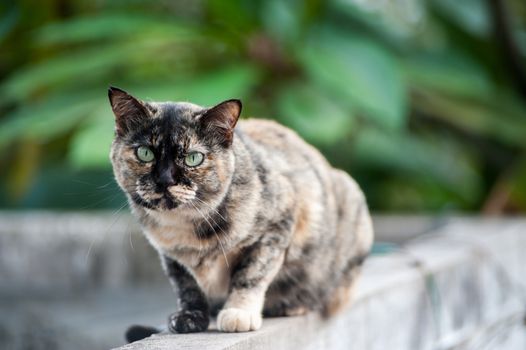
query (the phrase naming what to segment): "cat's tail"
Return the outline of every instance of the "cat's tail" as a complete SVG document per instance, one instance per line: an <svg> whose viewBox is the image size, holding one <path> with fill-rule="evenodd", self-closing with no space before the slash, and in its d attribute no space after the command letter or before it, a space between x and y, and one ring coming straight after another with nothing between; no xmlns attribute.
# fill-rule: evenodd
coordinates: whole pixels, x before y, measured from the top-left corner
<svg viewBox="0 0 526 350"><path fill-rule="evenodd" d="M146 338L154 334L160 333L162 331L159 329L154 327L138 325L133 325L129 327L125 333L125 337L127 342L130 343Z"/></svg>

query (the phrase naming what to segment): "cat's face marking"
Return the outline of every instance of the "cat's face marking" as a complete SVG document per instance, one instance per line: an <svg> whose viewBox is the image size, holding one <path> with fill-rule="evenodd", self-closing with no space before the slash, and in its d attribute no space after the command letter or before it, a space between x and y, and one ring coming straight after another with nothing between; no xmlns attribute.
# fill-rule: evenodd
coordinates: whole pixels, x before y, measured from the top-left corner
<svg viewBox="0 0 526 350"><path fill-rule="evenodd" d="M241 106L238 100L226 101L212 108L208 109L189 103L146 103L138 100L121 90L110 89L109 96L116 119L116 136L113 143L111 157L117 181L134 203L150 210L161 211L173 210L182 207L198 208L206 204L221 192L226 187L233 171L232 152L230 148L233 130L239 116ZM140 155L139 148L146 149L151 153L147 159ZM188 160L190 154L197 154L193 163Z"/></svg>

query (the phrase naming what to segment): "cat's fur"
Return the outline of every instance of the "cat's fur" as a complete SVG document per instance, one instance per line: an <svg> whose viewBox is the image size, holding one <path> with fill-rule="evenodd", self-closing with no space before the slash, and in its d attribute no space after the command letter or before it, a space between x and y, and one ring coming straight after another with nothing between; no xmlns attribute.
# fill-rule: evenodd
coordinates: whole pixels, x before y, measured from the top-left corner
<svg viewBox="0 0 526 350"><path fill-rule="evenodd" d="M140 222L147 238L160 254L163 266L177 293L179 303L177 311L169 317L169 329L174 332L193 332L207 330L212 309L218 309L217 328L227 332L256 330L262 325L262 314L272 316L300 315L310 311L318 311L325 315L333 314L348 303L361 265L371 246L373 231L365 199L357 184L344 172L332 168L318 151L306 143L294 132L274 122L265 120L244 120L237 123L242 104L237 100L226 101L212 108L205 108L189 103L172 103L143 102L116 88L110 88L109 97L116 119L116 136L112 146L111 157L117 181L126 194L133 212ZM206 156L201 166L190 168L182 162L189 150L197 150ZM154 162L146 163L137 160L136 149L142 145L151 146L155 155Z"/></svg>

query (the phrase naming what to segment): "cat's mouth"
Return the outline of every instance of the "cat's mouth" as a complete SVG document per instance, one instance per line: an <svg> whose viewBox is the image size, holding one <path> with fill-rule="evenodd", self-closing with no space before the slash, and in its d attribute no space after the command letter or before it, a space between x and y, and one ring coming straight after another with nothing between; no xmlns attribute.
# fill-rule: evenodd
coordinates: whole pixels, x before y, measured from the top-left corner
<svg viewBox="0 0 526 350"><path fill-rule="evenodd" d="M156 192L150 193L143 191L139 191L131 196L135 203L149 209L166 211L167 210L172 210L189 203L196 198L196 190L190 187L177 185L166 188L168 189L161 193Z"/></svg>
<svg viewBox="0 0 526 350"><path fill-rule="evenodd" d="M187 186L176 185L167 188L167 193L168 193L167 197L171 197L176 200L182 204L187 203L196 198L196 188L191 187Z"/></svg>

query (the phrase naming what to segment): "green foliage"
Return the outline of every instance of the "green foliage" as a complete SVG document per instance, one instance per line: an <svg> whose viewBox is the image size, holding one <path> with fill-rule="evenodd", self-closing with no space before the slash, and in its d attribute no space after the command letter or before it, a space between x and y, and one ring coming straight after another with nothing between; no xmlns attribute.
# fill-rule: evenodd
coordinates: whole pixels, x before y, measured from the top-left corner
<svg viewBox="0 0 526 350"><path fill-rule="evenodd" d="M355 108L363 112L365 116L376 122L381 126L388 128L400 128L404 125L407 112L406 103L406 90L400 70L394 57L379 45L369 39L347 34L343 35L333 31L315 36L313 41L300 50L300 61L305 68L306 73L312 81L342 101L347 101L350 108Z"/></svg>
<svg viewBox="0 0 526 350"><path fill-rule="evenodd" d="M297 131L305 137L318 144L331 144L349 135L349 131L352 126L352 117L346 109L340 106L329 96L324 95L324 91L315 89L313 86L299 83L292 86L286 86L278 95L277 102L277 106L280 116L286 116L281 121L286 125Z"/></svg>
<svg viewBox="0 0 526 350"><path fill-rule="evenodd" d="M107 101L107 87L114 84L145 100L185 100L209 106L228 98L241 98L244 102L244 116L274 118L294 129L326 154L332 163L352 173L363 186L374 210L478 210L496 207L494 197L507 199L498 209L526 211L524 175L526 152L526 105L502 56L506 55L494 41L493 27L487 6L481 1L438 0L393 2L326 0L214 0L159 2L146 1L97 3L90 5L82 1L28 3L23 0L0 7L0 127L1 206L109 207L120 206L122 201L101 200L98 185L112 181L108 155L113 135L113 117ZM519 0L508 1L515 23L526 23L525 9ZM519 58L525 64L524 28L516 24L512 32L518 40ZM60 189L82 194L77 201L62 193ZM116 197L118 192L113 185L106 194ZM91 189L95 196L84 195Z"/></svg>

